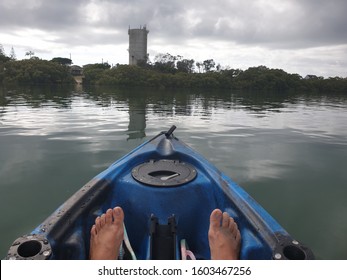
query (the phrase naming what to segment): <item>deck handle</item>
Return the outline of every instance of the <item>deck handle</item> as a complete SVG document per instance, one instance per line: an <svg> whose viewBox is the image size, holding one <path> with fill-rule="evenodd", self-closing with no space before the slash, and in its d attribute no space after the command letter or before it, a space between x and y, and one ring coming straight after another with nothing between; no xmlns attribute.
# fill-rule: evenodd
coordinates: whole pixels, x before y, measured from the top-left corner
<svg viewBox="0 0 347 280"><path fill-rule="evenodd" d="M174 126L173 124L171 127L165 134L165 135L168 139L172 134L176 128L175 124Z"/></svg>

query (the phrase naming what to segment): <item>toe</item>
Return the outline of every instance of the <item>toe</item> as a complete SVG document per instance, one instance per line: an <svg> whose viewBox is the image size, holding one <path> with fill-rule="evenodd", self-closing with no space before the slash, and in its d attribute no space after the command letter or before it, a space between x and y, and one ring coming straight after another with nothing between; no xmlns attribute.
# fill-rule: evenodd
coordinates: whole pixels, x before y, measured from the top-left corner
<svg viewBox="0 0 347 280"><path fill-rule="evenodd" d="M232 235L236 237L236 236L238 229L237 223L233 220L235 219L230 218L229 228L231 233L232 233Z"/></svg>
<svg viewBox="0 0 347 280"><path fill-rule="evenodd" d="M108 209L106 212L105 217L105 223L107 224L111 224L113 220L113 213L112 209Z"/></svg>
<svg viewBox="0 0 347 280"><path fill-rule="evenodd" d="M230 217L228 213L226 212L223 213L222 227L227 228L229 227L230 221Z"/></svg>
<svg viewBox="0 0 347 280"><path fill-rule="evenodd" d="M101 222L100 217L97 217L95 221L96 232L100 231L101 227Z"/></svg>
<svg viewBox="0 0 347 280"><path fill-rule="evenodd" d="M91 229L91 233L90 231L91 235L91 236L95 236L97 234L96 227L94 224Z"/></svg>
<svg viewBox="0 0 347 280"><path fill-rule="evenodd" d="M123 224L124 220L124 213L121 207L115 207L113 210L113 215L114 223L117 225L121 226Z"/></svg>
<svg viewBox="0 0 347 280"><path fill-rule="evenodd" d="M105 225L106 221L105 222L106 215L104 214L102 214L100 218L100 226L103 227Z"/></svg>
<svg viewBox="0 0 347 280"><path fill-rule="evenodd" d="M216 209L211 213L210 218L210 229L216 229L220 227L221 220L223 215L221 210L220 209Z"/></svg>

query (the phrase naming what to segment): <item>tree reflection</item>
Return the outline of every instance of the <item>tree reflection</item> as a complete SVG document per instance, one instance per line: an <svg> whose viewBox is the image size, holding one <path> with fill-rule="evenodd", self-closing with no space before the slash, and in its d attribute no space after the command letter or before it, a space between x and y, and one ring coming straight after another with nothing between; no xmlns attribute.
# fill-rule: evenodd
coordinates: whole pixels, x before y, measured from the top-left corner
<svg viewBox="0 0 347 280"><path fill-rule="evenodd" d="M174 90L131 88L100 87L86 87L82 88L70 87L52 87L41 86L37 87L31 87L8 89L0 88L0 114L4 114L6 107L11 106L25 105L33 108L50 107L61 109L71 109L81 102L89 100L88 107L91 106L115 109L128 112L129 120L126 133L129 139L141 139L146 137L146 123L149 117L153 117L164 120L173 119L183 116L197 116L203 119L208 119L212 118L213 113L219 110L229 111L232 110L242 110L254 113L258 117L260 117L270 110L273 113L279 113L289 106L302 102L323 101L329 96L329 100L334 99L338 102L346 102L346 96L337 94L333 95L296 93L258 92L251 92L223 90L214 91L192 90ZM86 106L82 104L78 106Z"/></svg>

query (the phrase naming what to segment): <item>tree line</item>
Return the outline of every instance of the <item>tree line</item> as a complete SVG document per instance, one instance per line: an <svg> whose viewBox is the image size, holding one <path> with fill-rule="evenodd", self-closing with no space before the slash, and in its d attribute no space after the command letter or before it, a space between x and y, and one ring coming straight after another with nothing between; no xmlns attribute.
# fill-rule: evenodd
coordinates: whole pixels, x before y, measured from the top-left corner
<svg viewBox="0 0 347 280"><path fill-rule="evenodd" d="M175 56L168 54L158 54L153 61L140 61L137 66L129 65L117 65L113 68L107 63L85 65L83 68L85 84L128 86L163 88L191 88L210 89L215 88L241 90L294 91L338 92L347 92L347 78L333 77L326 79L317 76L311 75L304 78L297 74L290 74L281 69L271 69L265 66L250 67L246 70L237 69L233 69L229 67L223 67L212 59L208 59L200 62L196 62L192 59L186 59L181 56Z"/></svg>
<svg viewBox="0 0 347 280"><path fill-rule="evenodd" d="M71 65L72 61L64 58L55 58L50 61L44 60L34 56L34 52L28 51L26 54L30 59L17 60L13 47L9 56L6 55L1 44L0 47L0 84L5 85L18 84L23 85L46 84L71 84L75 82L70 72L68 65Z"/></svg>
<svg viewBox="0 0 347 280"><path fill-rule="evenodd" d="M83 66L84 84L91 85L110 85L126 87L179 88L220 89L245 90L288 91L347 92L347 78L333 77L326 79L312 75L305 77L295 74L286 73L283 69L271 69L265 66L250 67L246 70L223 67L212 59L207 59L203 61L196 61L184 58L179 55L175 56L167 53L157 55L153 61L141 61L136 65L117 65L113 67L107 63L88 64ZM69 58L54 58L50 61L41 59L35 56L33 52L28 52L29 59L17 60L14 53L8 57L0 44L0 84L4 85L13 84L70 84L75 83L70 68L72 62Z"/></svg>

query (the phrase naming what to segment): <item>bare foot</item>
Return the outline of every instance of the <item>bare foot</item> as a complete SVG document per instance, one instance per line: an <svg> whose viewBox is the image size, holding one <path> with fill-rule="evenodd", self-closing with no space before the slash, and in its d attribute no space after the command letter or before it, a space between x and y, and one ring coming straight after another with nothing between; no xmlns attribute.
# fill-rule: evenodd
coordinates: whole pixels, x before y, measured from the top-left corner
<svg viewBox="0 0 347 280"><path fill-rule="evenodd" d="M240 250L241 244L241 236L236 223L226 212L222 213L222 210L216 209L211 213L210 220L210 225L208 235L211 254L211 260L234 260L239 259Z"/></svg>
<svg viewBox="0 0 347 280"><path fill-rule="evenodd" d="M105 214L100 217L96 218L95 223L91 229L90 250L90 260L114 260L118 258L119 252L120 247L123 240L124 234L123 224L124 218L124 214L123 210L119 207L115 207L114 209L108 209Z"/></svg>

